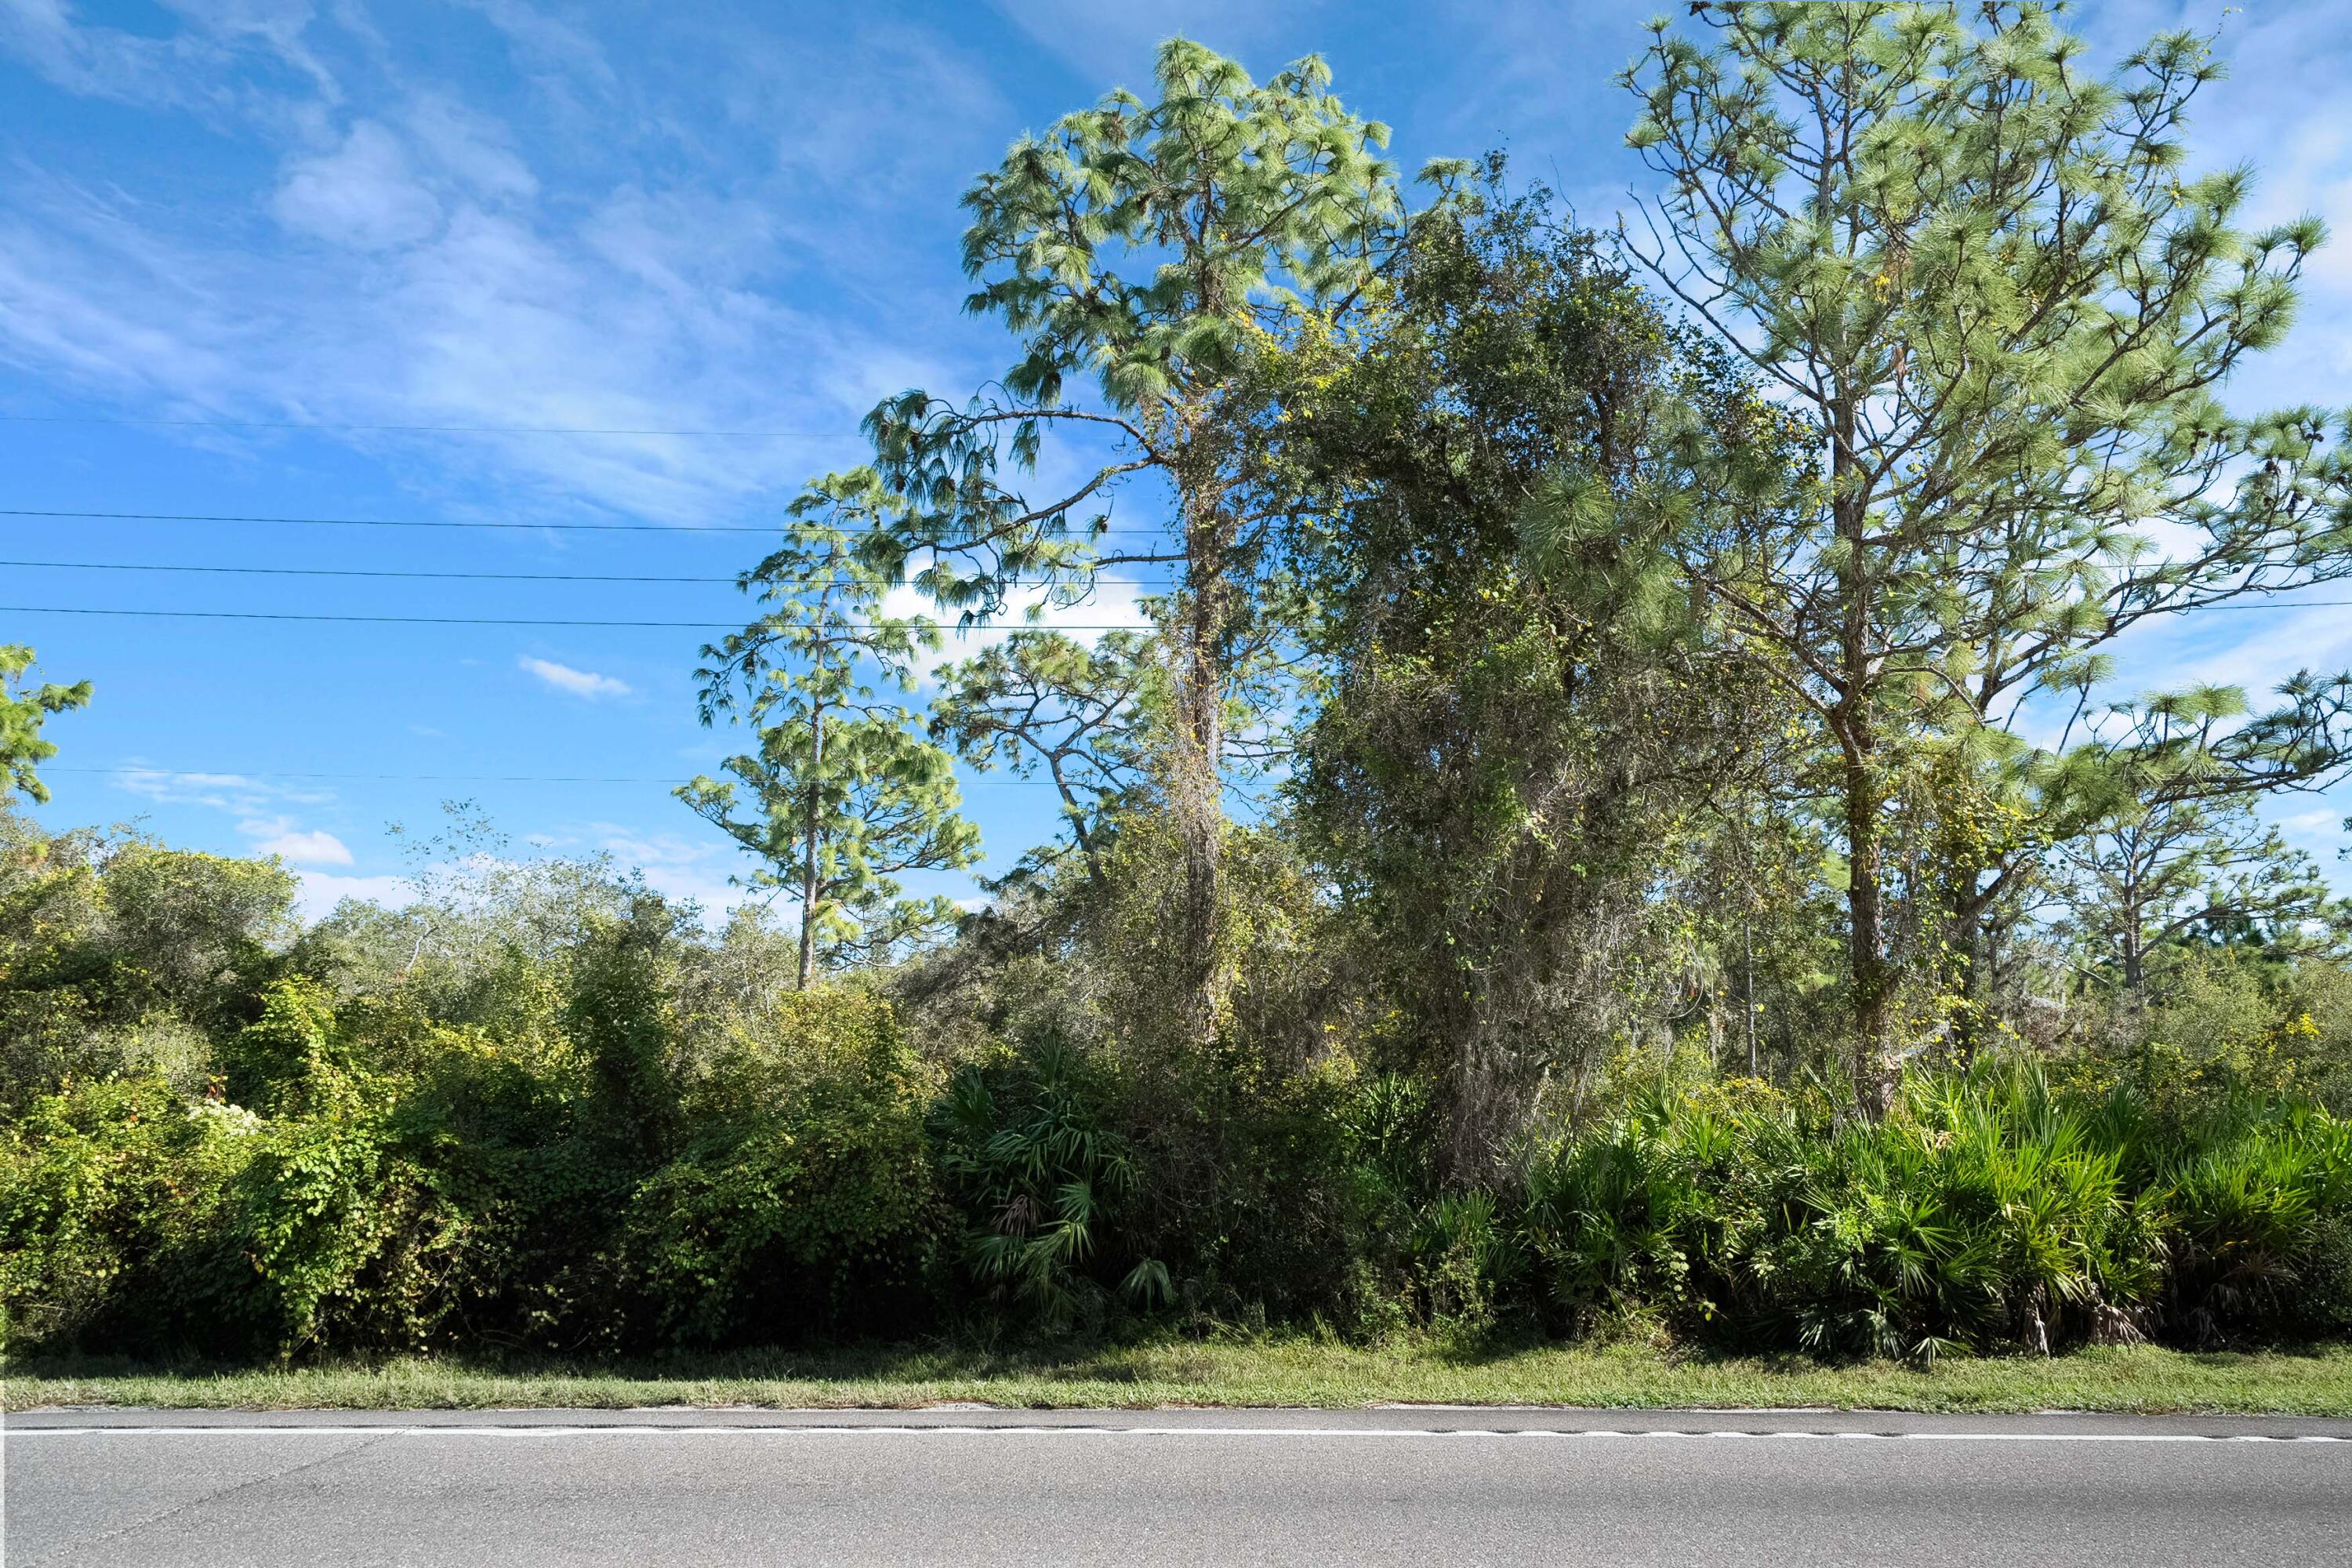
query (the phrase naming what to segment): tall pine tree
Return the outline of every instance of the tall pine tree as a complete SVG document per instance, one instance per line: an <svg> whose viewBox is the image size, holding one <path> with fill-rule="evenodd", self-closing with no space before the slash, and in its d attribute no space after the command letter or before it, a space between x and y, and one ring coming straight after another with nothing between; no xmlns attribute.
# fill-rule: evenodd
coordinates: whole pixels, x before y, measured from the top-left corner
<svg viewBox="0 0 2352 1568"><path fill-rule="evenodd" d="M910 712L892 694L912 690L919 656L939 647L939 631L927 618L885 615L884 599L897 577L874 566L860 551L877 529L888 529L897 508L869 470L824 480L793 504L783 546L743 575L743 585L777 607L704 652L710 663L701 670L703 721L738 716L757 732L758 747L724 763L731 782L698 777L677 793L691 807L766 863L751 880L794 895L800 909L799 987L807 990L824 969L885 960L945 930L956 917L951 900L905 897L899 878L911 871L961 869L979 859L978 832L957 814L961 797L948 753L916 732Z"/></svg>
<svg viewBox="0 0 2352 1568"><path fill-rule="evenodd" d="M2345 421L2315 407L2237 416L2216 395L2231 371L2288 331L2302 266L2325 236L2315 218L2256 232L2242 226L2252 176L2242 168L2191 176L2180 132L2191 97L2221 70L2204 39L2167 34L2103 76L2043 5L1987 3L1972 27L1953 5L1696 4L1711 39L1680 37L1663 22L1624 80L1645 104L1630 139L1665 184L1629 246L1671 291L1738 348L1769 393L1802 424L1820 470L1795 505L1753 507L1749 525L1675 541L1686 573L1734 638L1803 702L1836 758L1832 808L1845 847L1853 1073L1866 1098L1883 1097L1901 1039L1905 963L1889 924L1888 824L1920 747L1950 747L2023 773L2011 730L2021 705L2103 674L2099 650L2134 625L2352 572ZM1958 920L1997 891L2003 869L1992 854L1947 879Z"/></svg>
<svg viewBox="0 0 2352 1568"><path fill-rule="evenodd" d="M1234 446L1253 345L1287 330L1301 310L1342 319L1364 301L1405 230L1394 173L1380 155L1388 132L1341 107L1322 60L1308 57L1259 85L1236 63L1181 37L1160 47L1151 102L1122 90L1020 142L968 192L963 266L979 285L969 309L1001 319L1021 342L1022 355L998 386L961 406L916 390L883 405L867 420L884 481L908 500L906 544L966 568L930 580L942 603L978 616L997 612L1016 579L1045 577L1065 601L1084 595L1102 567L1147 563L1172 567L1177 580L1163 633L1174 694L1162 781L1184 862L1178 938L1187 957L1187 1033L1201 1040L1219 1027L1231 975L1222 942L1229 702L1255 637L1254 582L1275 551L1271 515L1251 506ZM1174 513L1162 542L1117 548L1105 541L1111 497L1139 476L1161 482ZM1070 437L1084 475L1068 487L1037 494L1031 480L1047 431Z"/></svg>

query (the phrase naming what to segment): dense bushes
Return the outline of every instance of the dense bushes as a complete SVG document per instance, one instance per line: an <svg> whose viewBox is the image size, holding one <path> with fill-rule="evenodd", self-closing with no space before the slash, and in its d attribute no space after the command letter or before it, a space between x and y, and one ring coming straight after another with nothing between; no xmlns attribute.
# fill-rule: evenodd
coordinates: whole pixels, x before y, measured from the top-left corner
<svg viewBox="0 0 2352 1568"><path fill-rule="evenodd" d="M629 1198L621 1244L631 1282L646 1301L652 1332L666 1342L772 1342L818 1332L889 1333L926 1325L940 1292L949 1217L940 1200L922 1124L930 1086L901 1040L888 1005L868 995L836 991L803 995L786 1010L778 1040L730 1056L688 1094L686 1121L696 1131Z"/></svg>
<svg viewBox="0 0 2352 1568"><path fill-rule="evenodd" d="M2118 1087L2101 1096L2054 1092L2031 1067L2008 1066L1912 1081L1892 1116L1838 1125L1825 1105L1808 1107L1758 1085L1703 1095L1650 1095L1599 1130L1549 1151L1529 1168L1525 1214L1529 1270L1549 1311L1573 1316L1628 1305L1658 1311L1683 1334L1730 1344L1907 1355L2158 1336L2200 1344L2244 1331L2334 1332L2352 1324L2352 1300L2336 1288L2347 1260L2330 1215L2344 1213L2347 1127L2305 1105L2224 1103L2185 1121L2152 1117L2143 1090Z"/></svg>
<svg viewBox="0 0 2352 1568"><path fill-rule="evenodd" d="M904 1045L887 1004L847 990L798 998L777 1012L772 1031L684 1068L652 911L644 931L592 931L572 956L562 1033L553 1039L435 1022L395 995L336 1004L318 982L294 977L268 986L256 1020L222 1043L211 1092L191 1097L152 1071L62 1082L12 1125L0 1167L0 1268L12 1343L233 1354L492 1344L573 1350L753 1341L913 1329L935 1319L950 1285L950 1219L937 1195L924 1124L934 1078Z"/></svg>
<svg viewBox="0 0 2352 1568"><path fill-rule="evenodd" d="M77 1083L39 1100L14 1129L0 1173L0 1271L14 1345L236 1353L498 1345L635 1349L902 1333L983 1321L1045 1331L1100 1328L1120 1316L1316 1319L1359 1334L1431 1321L1568 1335L1643 1321L1688 1344L1916 1357L2153 1337L2187 1345L2352 1331L2352 1127L2305 1101L2225 1097L2168 1112L2141 1087L2054 1088L2029 1064L1916 1079L1884 1121L1840 1120L1831 1100L1739 1082L1692 1090L1652 1085L1592 1126L1528 1153L1515 1182L1441 1190L1428 1174L1412 1086L1386 1078L1334 1099L1313 1160L1269 1173L1299 1218L1289 1256L1255 1249L1256 1280L1239 1275L1234 1235L1156 1221L1145 1190L1173 1174L1152 1168L1129 1081L1060 1042L934 1073L901 1041L888 1004L853 991L818 993L785 1010L782 1035L707 1067L680 1091L675 1142L631 1165L634 1133L599 1120L596 1079L559 1058L525 1064L460 1031L410 1073L369 1076L333 1060L342 1032L309 993L284 985L246 1041L317 1031L255 1110L179 1093L154 1075Z"/></svg>
<svg viewBox="0 0 2352 1568"><path fill-rule="evenodd" d="M798 994L788 943L748 915L715 933L608 871L484 866L478 884L400 912L355 908L306 931L236 866L115 846L17 862L0 1005L49 1044L8 1056L0 1152L0 1284L11 1348L242 1357L486 1348L587 1353L926 1333L1095 1334L1139 1321L1192 1328L1285 1323L1364 1337L1436 1325L1516 1335L1639 1331L1691 1345L1919 1357L2147 1337L2193 1345L2352 1332L2352 1129L2326 1108L2341 1075L2332 971L2313 963L2273 977L2213 958L2112 1044L1916 1069L1887 1115L1863 1120L1835 1084L1723 1078L1702 1046L1622 1049L1570 1107L1465 1177L1448 1150L1443 1079L1314 963L1313 900L1293 889L1244 935L1236 1024L1206 1049L1150 1031L1152 922L1128 905L1009 899L954 952L919 968ZM1295 880L1270 849L1234 864L1279 891ZM156 1037L181 1042L169 1061L139 1054Z"/></svg>

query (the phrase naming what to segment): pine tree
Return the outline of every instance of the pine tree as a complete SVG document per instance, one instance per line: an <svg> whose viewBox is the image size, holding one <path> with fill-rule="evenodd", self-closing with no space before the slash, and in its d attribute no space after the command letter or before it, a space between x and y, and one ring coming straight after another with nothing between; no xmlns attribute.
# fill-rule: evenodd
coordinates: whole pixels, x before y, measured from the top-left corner
<svg viewBox="0 0 2352 1568"><path fill-rule="evenodd" d="M1711 47L1655 25L1653 42L1622 79L1646 106L1629 139L1666 184L1631 248L1669 289L1738 349L1819 456L1815 483L1791 505L1755 508L1749 525L1678 541L1685 571L1732 634L1804 702L1837 758L1834 810L1845 847L1854 1076L1866 1098L1885 1093L1903 966L1891 942L1886 832L1906 773L1924 744L2023 770L2012 728L2021 705L2103 674L2102 646L2148 619L2352 573L2344 420L2310 407L2241 418L2215 393L2244 358L2276 344L2291 324L2300 268L2325 235L2315 218L2254 233L2240 227L2252 177L2243 168L2189 178L2179 132L2191 97L2221 71L2205 39L2163 35L2102 78L2042 5L1987 3L1973 31L1951 5L1699 4ZM2003 869L1988 862L1949 877L1958 919L1997 894Z"/></svg>
<svg viewBox="0 0 2352 1568"><path fill-rule="evenodd" d="M888 527L894 505L869 470L824 480L793 504L784 545L743 575L743 586L776 607L743 630L704 650L702 720L738 716L758 733L758 749L725 763L733 783L699 776L677 792L688 805L766 863L752 883L793 892L800 906L799 988L809 989L821 971L887 959L941 932L956 919L955 906L945 898L905 899L898 878L908 871L962 869L979 859L978 832L957 814L961 799L948 752L914 732L909 710L882 691L911 691L919 656L940 647L939 630L926 617L887 616L883 602L896 576L875 568L859 551L874 529Z"/></svg>
<svg viewBox="0 0 2352 1568"><path fill-rule="evenodd" d="M35 765L56 754L57 746L42 737L42 728L48 716L87 705L91 697L91 683L84 681L69 686L51 682L31 687L19 681L35 662L34 649L25 645L0 645L0 775L6 786L0 789L0 801L11 791L21 792L37 803L47 803L51 795L34 769Z"/></svg>
<svg viewBox="0 0 2352 1568"><path fill-rule="evenodd" d="M1310 56L1259 85L1236 63L1181 37L1160 47L1153 102L1121 90L1020 142L966 194L965 270L980 284L968 308L1003 320L1024 352L997 388L960 407L917 390L884 404L866 421L885 482L908 500L907 545L967 567L958 578L933 568L930 586L942 603L979 616L997 612L1016 579L1046 577L1065 602L1084 595L1101 567L1145 562L1172 565L1179 579L1165 630L1174 689L1164 785L1185 864L1180 940L1189 960L1187 1033L1202 1039L1217 1028L1231 975L1221 942L1228 706L1255 613L1251 583L1272 552L1271 518L1250 507L1232 442L1252 346L1288 329L1301 310L1340 319L1364 302L1405 230L1403 207L1383 149L1387 128L1350 114L1328 90L1328 68ZM1132 550L1104 547L1110 500L1123 480L1146 474L1166 484L1175 510L1169 543ZM1087 469L1076 484L1041 497L1025 488L1049 428L1069 437Z"/></svg>
<svg viewBox="0 0 2352 1568"><path fill-rule="evenodd" d="M1066 825L1092 883L1103 886L1102 845L1106 816L1132 796L1146 772L1139 712L1156 700L1160 671L1141 634L1112 630L1090 647L1061 634L1027 630L943 671L929 723L932 737L950 742L966 761L982 770L1001 765L1025 778L1042 771L1055 790Z"/></svg>
<svg viewBox="0 0 2352 1568"><path fill-rule="evenodd" d="M2338 763L2342 748L2334 721L2352 697L2352 682L2315 683L2301 677L2281 687L2282 707L2254 717L2242 689L2210 685L2113 706L2087 724L2091 738L2067 751L2040 779L2046 817L2061 825L2048 854L2065 913L2060 926L2091 949L2097 968L2136 1007L2146 1000L2149 956L2192 935L2256 930L2283 950L2297 946L2301 924L2330 915L2329 892L2315 863L2256 816L2255 801L2274 790L2312 787Z"/></svg>

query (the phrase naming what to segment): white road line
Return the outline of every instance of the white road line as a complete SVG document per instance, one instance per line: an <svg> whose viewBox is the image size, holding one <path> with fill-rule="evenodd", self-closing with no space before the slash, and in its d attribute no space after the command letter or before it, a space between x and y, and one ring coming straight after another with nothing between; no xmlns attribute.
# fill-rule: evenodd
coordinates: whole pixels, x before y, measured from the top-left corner
<svg viewBox="0 0 2352 1568"><path fill-rule="evenodd" d="M0 1434L9 1439L81 1437L352 1436L543 1438L587 1436L793 1438L871 1436L1022 1437L1241 1437L1330 1439L1506 1440L1537 1439L1645 1440L1702 1439L1968 1442L2261 1444L2287 1443L2352 1444L2352 1435L1970 1431L1689 1430L1402 1428L1145 1426L947 1426L865 1425L810 1426L106 1426L12 1428Z"/></svg>

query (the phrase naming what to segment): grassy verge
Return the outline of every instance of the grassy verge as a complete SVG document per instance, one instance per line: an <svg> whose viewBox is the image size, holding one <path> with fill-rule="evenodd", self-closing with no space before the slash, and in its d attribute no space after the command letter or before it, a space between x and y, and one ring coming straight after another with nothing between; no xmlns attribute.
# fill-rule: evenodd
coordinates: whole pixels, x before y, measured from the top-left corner
<svg viewBox="0 0 2352 1568"><path fill-rule="evenodd" d="M809 1407L908 1407L962 1401L1016 1407L1145 1407L1166 1405L1358 1406L1390 1401L1630 1407L1797 1406L1993 1412L2059 1408L2104 1411L2291 1413L2352 1416L2352 1350L2194 1354L2148 1348L2085 1351L2053 1359L1947 1360L1925 1369L1882 1363L1824 1364L1807 1360L1679 1358L1636 1347L1471 1350L1435 1343L1363 1349L1301 1339L1232 1342L1163 1342L1053 1354L914 1348L799 1353L774 1352L628 1364L478 1363L422 1358L272 1370L158 1369L115 1363L12 1363L0 1369L5 1409L105 1405L220 1408L397 1408L635 1407L680 1405Z"/></svg>

